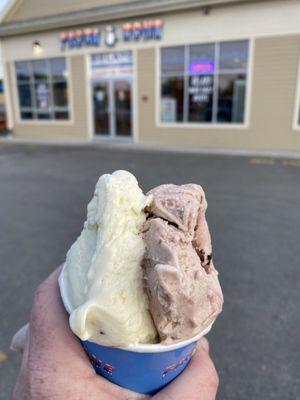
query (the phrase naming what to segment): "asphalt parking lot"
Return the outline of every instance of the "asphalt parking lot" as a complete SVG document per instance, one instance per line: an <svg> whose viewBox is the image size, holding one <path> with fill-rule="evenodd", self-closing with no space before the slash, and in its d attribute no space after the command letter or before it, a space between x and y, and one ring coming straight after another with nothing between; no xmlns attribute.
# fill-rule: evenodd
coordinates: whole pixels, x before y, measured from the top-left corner
<svg viewBox="0 0 300 400"><path fill-rule="evenodd" d="M50 272L64 260L66 252L79 233L85 216L86 206L99 175L118 169L126 169L134 173L145 191L161 183L200 183L205 188L209 205L207 214L213 240L215 263L219 271L225 299L224 310L209 336L212 354L220 377L219 400L300 400L300 366L299 347L300 317L300 162L296 160L205 155L86 147L65 147L32 145L0 144L0 219L1 223L0 244L1 273L0 278L0 400L9 399L18 371L21 356L9 350L10 339L17 329L27 322L35 288Z"/></svg>

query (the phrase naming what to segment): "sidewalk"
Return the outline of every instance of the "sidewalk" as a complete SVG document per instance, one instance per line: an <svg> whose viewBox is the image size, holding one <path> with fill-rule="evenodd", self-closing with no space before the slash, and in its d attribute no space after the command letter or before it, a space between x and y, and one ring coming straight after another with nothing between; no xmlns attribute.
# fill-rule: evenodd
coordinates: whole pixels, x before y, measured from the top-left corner
<svg viewBox="0 0 300 400"><path fill-rule="evenodd" d="M48 146L79 147L96 147L110 149L125 149L143 151L150 151L191 154L206 154L232 156L264 157L283 158L300 160L300 151L276 150L263 150L255 149L251 150L247 149L215 148L206 147L198 148L180 147L171 145L167 147L160 144L144 143L134 143L126 141L109 141L98 139L90 141L85 140L63 141L58 141L30 139L22 139L11 136L6 136L4 137L0 137L0 144L22 144Z"/></svg>

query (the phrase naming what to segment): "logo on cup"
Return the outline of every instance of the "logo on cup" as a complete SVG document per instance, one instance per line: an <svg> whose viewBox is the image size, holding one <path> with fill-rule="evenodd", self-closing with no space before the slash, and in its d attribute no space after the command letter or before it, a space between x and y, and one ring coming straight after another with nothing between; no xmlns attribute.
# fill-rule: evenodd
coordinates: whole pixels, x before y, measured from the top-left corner
<svg viewBox="0 0 300 400"><path fill-rule="evenodd" d="M84 346L83 345L84 350L89 358L94 368L101 369L110 376L112 376L116 368L108 363L104 363L103 360L99 359L93 354L89 354L88 349Z"/></svg>
<svg viewBox="0 0 300 400"><path fill-rule="evenodd" d="M190 351L185 357L180 359L176 364L172 364L164 369L163 374L162 372L162 376L164 379L166 375L172 371L173 371L182 366L190 360L192 356L192 352L194 351Z"/></svg>

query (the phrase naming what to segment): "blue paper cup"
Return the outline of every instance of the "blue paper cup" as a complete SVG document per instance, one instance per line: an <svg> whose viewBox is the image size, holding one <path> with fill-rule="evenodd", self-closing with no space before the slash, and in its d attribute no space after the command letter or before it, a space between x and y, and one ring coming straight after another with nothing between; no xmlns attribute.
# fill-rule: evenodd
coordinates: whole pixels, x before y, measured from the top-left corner
<svg viewBox="0 0 300 400"><path fill-rule="evenodd" d="M80 341L97 374L122 387L144 394L154 394L165 386L181 374L189 362L199 339L205 335L210 331L212 324L196 336L188 340L169 345L153 344L145 344L131 345L127 347L110 347L101 345L88 341ZM66 310L70 313L72 309L66 296L66 292L64 288L62 274L59 279L59 283L62 300Z"/></svg>

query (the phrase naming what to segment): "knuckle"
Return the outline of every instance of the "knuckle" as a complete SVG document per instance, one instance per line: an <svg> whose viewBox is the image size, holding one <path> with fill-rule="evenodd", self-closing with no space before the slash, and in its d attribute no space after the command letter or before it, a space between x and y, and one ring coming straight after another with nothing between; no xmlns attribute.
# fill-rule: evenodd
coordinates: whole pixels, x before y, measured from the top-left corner
<svg viewBox="0 0 300 400"><path fill-rule="evenodd" d="M214 366L212 365L211 365L208 372L209 372L208 376L208 380L209 386L213 387L213 388L217 389L219 385L219 377L217 372Z"/></svg>

